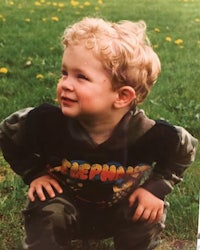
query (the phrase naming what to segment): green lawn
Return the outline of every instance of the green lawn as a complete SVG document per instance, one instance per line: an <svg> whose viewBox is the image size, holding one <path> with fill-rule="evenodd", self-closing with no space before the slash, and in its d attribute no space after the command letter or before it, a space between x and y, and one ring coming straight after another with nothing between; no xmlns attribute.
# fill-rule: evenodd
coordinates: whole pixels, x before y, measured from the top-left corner
<svg viewBox="0 0 200 250"><path fill-rule="evenodd" d="M200 84L199 80L200 50L200 0L120 0L58 1L42 0L38 1L28 0L0 0L0 121L14 111L29 106L35 106L43 102L55 103L55 88L60 75L60 68L62 53L61 39L62 33L67 25L80 19L84 16L98 16L114 21L125 19L136 21L145 20L148 27L148 33L154 47L162 62L162 73L152 92L142 106L145 110L148 116L156 119L163 118L174 124L183 126L195 136L200 139L200 101L199 90ZM170 206L166 230L163 238L168 241L168 248L165 246L160 249L195 249L197 229L198 207L198 199L200 183L200 151L198 151L196 161L186 173L184 181L176 187L173 193L169 195ZM26 189L20 178L13 174L4 160L0 155L0 250L20 249L19 243L23 233L23 226L21 212L24 206ZM181 245L183 241L187 243L185 248Z"/></svg>

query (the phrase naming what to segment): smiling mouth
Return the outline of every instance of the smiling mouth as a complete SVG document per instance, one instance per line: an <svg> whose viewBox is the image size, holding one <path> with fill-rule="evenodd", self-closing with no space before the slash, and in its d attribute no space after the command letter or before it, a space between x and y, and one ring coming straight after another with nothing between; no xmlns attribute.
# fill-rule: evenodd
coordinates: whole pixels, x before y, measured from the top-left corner
<svg viewBox="0 0 200 250"><path fill-rule="evenodd" d="M62 102L67 103L73 103L77 102L77 100L71 99L67 97L61 97Z"/></svg>

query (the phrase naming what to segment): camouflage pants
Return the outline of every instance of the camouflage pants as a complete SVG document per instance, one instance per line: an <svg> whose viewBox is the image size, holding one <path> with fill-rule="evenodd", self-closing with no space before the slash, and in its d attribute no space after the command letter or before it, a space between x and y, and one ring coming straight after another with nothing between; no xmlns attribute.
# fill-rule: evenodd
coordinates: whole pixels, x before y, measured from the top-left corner
<svg viewBox="0 0 200 250"><path fill-rule="evenodd" d="M84 240L91 239L101 239L111 237L114 239L114 245L116 250L147 250L154 249L158 244L158 238L161 231L163 231L166 212L163 217L163 221L155 224L149 224L144 221L134 223L131 221L131 217L134 212L134 207L130 209L128 205L128 201L124 201L120 204L109 208L98 208L95 206L87 205L69 198L67 194L58 194L55 198L42 201L38 199L34 202L29 202L27 208L24 212L25 226L25 239L23 245L23 250L41 250L45 249L50 250L69 250L73 249L71 245L71 239L80 239Z"/></svg>

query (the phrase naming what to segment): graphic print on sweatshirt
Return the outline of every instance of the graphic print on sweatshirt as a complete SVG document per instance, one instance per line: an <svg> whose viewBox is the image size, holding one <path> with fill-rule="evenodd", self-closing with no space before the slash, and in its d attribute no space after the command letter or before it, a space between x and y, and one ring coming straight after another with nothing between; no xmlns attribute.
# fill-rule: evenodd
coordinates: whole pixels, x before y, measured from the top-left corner
<svg viewBox="0 0 200 250"><path fill-rule="evenodd" d="M87 162L75 160L71 161L64 159L60 166L56 166L52 168L48 165L48 170L49 174L61 182L66 186L72 191L77 193L77 197L88 202L105 205L110 206L120 200L128 194L132 190L142 184L148 177L151 171L151 167L146 164L140 164L136 166L128 166L126 167L117 162L110 162L102 164L97 163L91 164ZM89 188L92 189L95 197L93 197L92 192ZM100 188L104 194L100 195ZM97 197L99 193L99 200Z"/></svg>

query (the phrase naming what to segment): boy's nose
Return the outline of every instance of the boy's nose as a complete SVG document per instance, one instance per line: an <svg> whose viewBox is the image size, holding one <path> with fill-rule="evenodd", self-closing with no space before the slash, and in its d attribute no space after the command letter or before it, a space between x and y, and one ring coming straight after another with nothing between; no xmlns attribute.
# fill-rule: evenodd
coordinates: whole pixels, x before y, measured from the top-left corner
<svg viewBox="0 0 200 250"><path fill-rule="evenodd" d="M68 76L66 76L62 78L61 81L61 85L63 89L69 90L73 90L74 86L73 88L73 84L72 79Z"/></svg>

